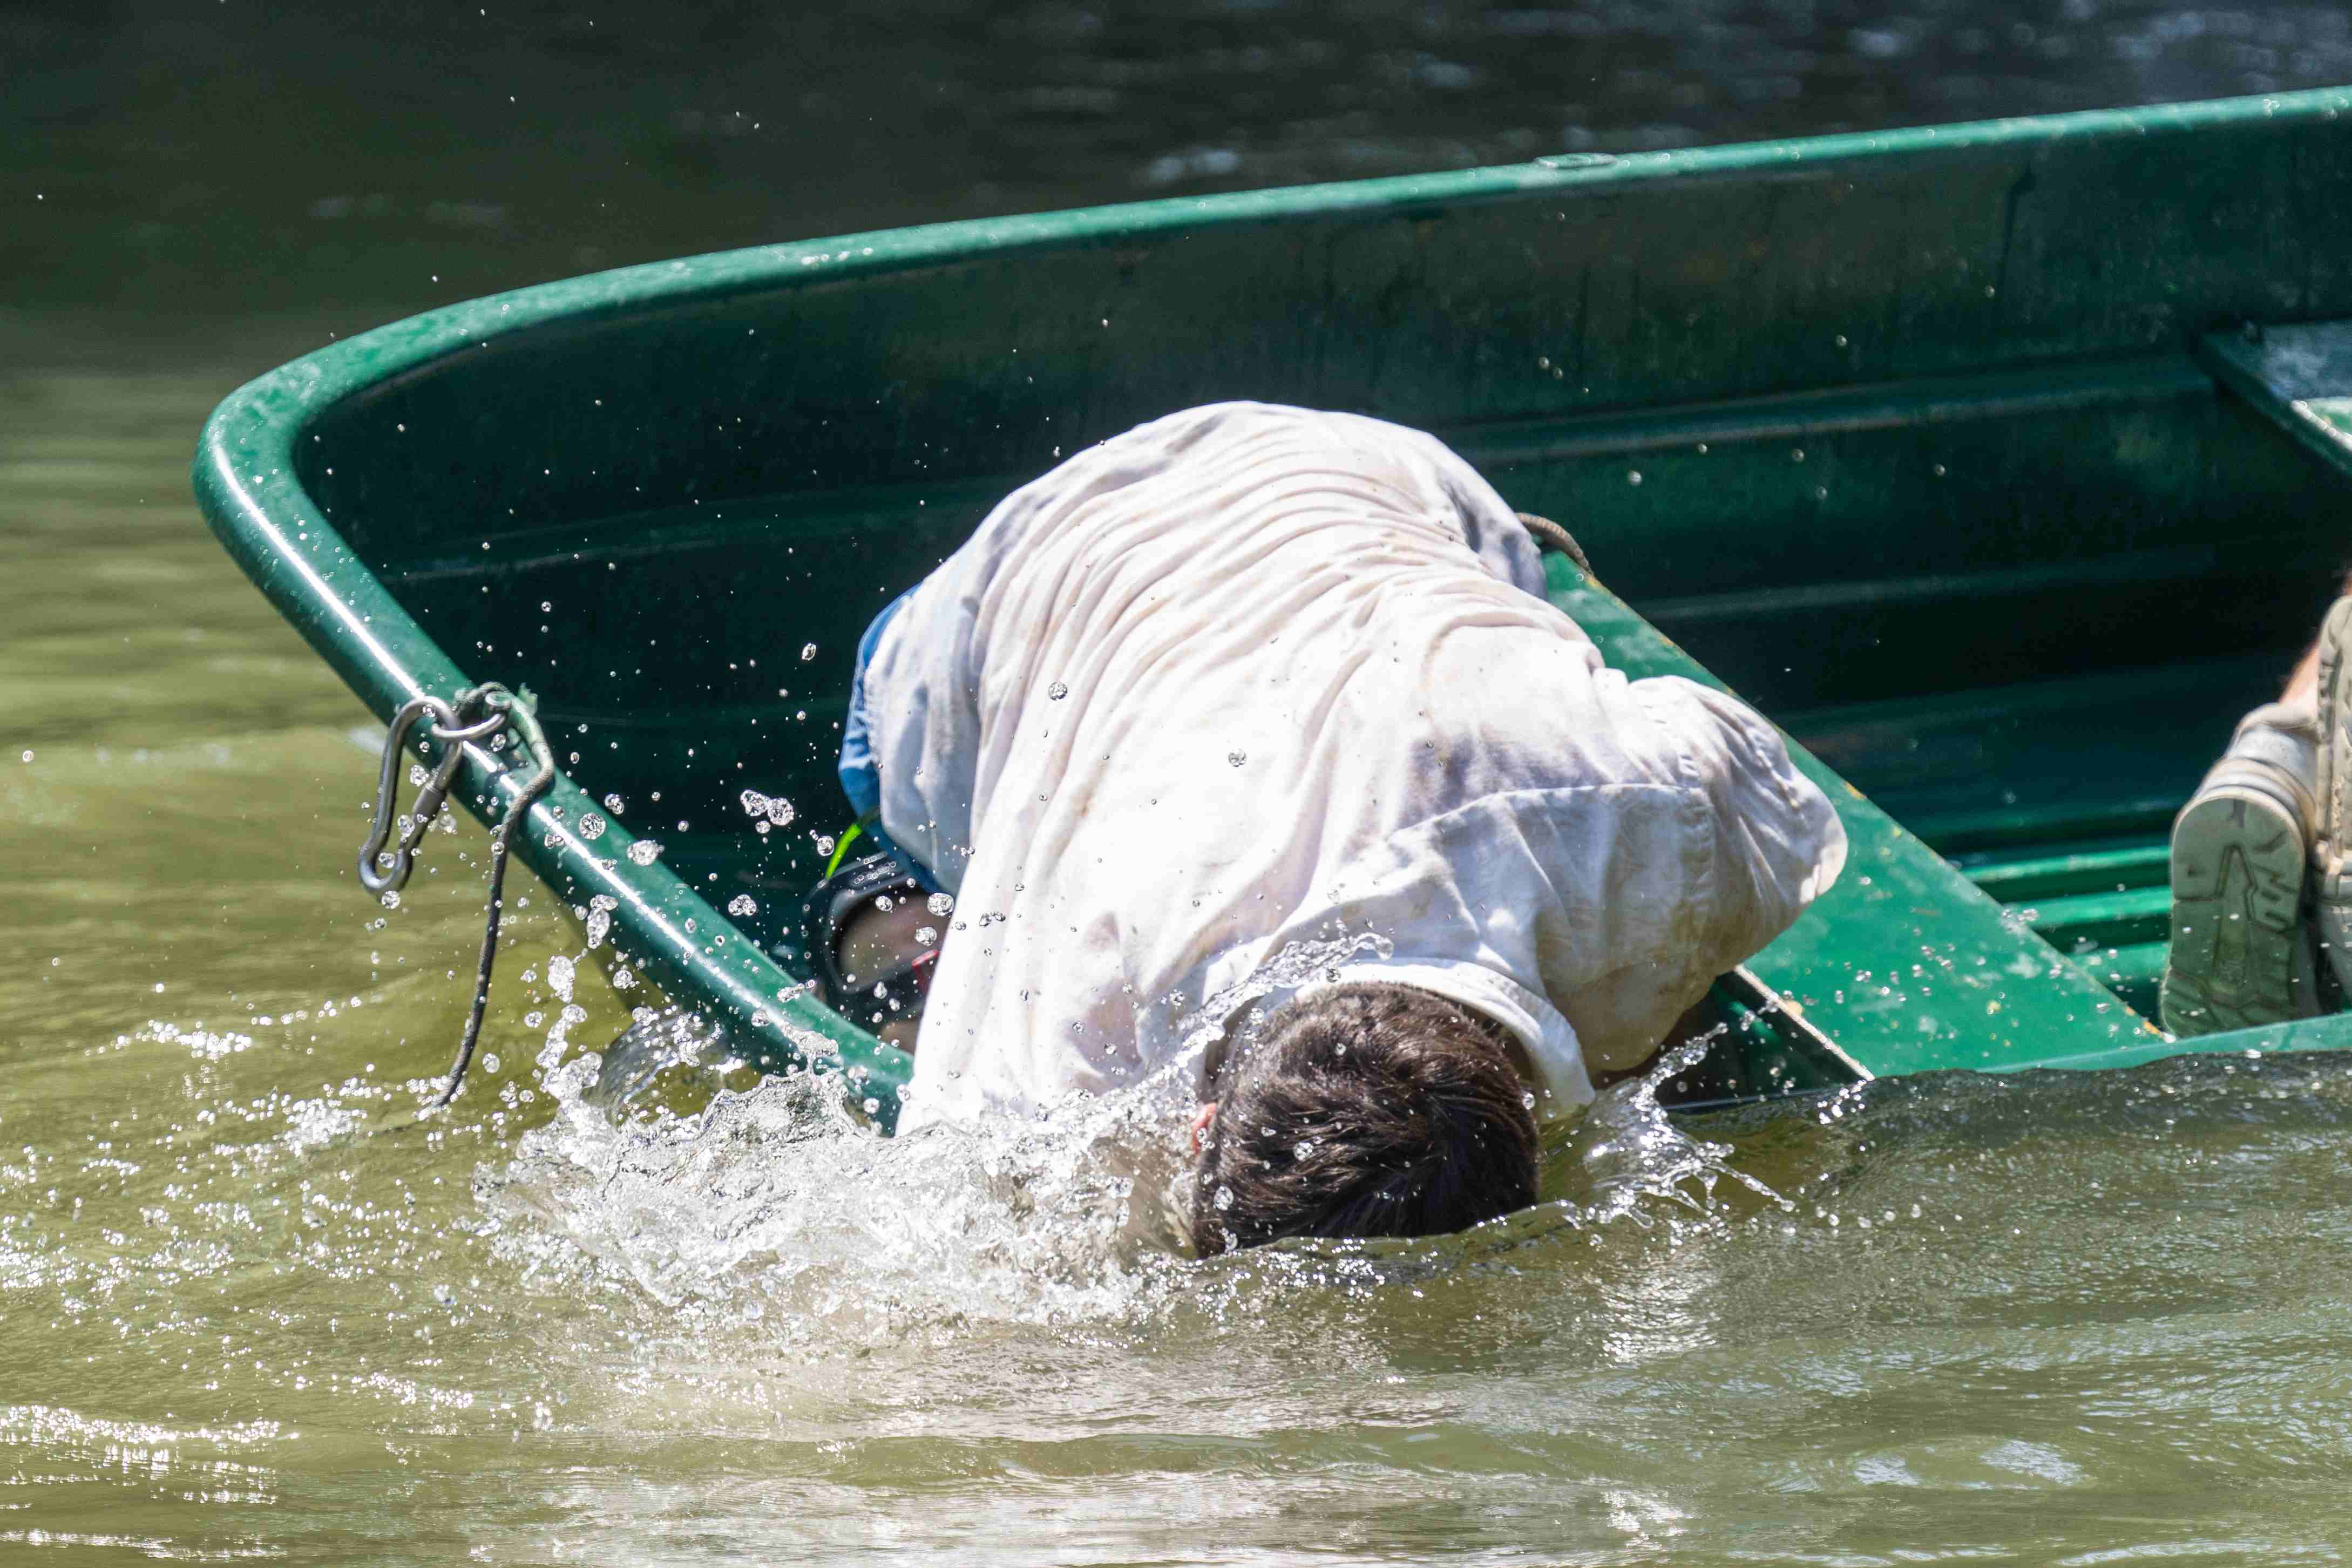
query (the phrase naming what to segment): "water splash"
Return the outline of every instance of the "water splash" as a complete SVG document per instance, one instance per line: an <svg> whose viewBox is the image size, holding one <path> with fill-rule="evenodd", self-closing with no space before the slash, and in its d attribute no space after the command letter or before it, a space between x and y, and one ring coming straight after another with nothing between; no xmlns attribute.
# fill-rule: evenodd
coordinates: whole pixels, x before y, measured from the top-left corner
<svg viewBox="0 0 2352 1568"><path fill-rule="evenodd" d="M1661 1203L1703 1217L1721 1213L1714 1203L1717 1186L1725 1177L1784 1210L1793 1207L1786 1197L1731 1166L1732 1145L1695 1137L1674 1123L1656 1097L1661 1088L1676 1076L1696 1070L1729 1026L1721 1025L1661 1053L1647 1071L1602 1091L1576 1126L1570 1145L1580 1194L1573 1207L1574 1222L1582 1226L1605 1225L1623 1218L1643 1225L1651 1207Z"/></svg>
<svg viewBox="0 0 2352 1568"><path fill-rule="evenodd" d="M1182 1041L1175 1064L1190 1070L1201 1054L1224 1040L1236 1015L1242 1019L1244 1044L1265 1018L1264 1009L1250 1007L1270 994L1336 980L1342 967L1364 956L1382 961L1393 955L1393 943L1377 933L1366 932L1346 936L1290 942L1239 979L1208 995L1196 1009L1180 1018L1174 1031Z"/></svg>
<svg viewBox="0 0 2352 1568"><path fill-rule="evenodd" d="M1729 1166L1730 1147L1692 1137L1668 1121L1656 1092L1705 1054L1706 1040L1666 1054L1643 1076L1612 1087L1547 1150L1547 1203L1461 1236L1403 1241L1285 1244L1244 1264L1185 1257L1192 1157L1186 1130L1205 1051L1263 1024L1262 998L1329 979L1348 961L1389 950L1381 937L1364 935L1290 946L1184 1016L1185 1046L1150 1080L1107 1096L1072 1095L1042 1116L876 1137L856 1112L856 1089L834 1072L753 1076L698 1019L649 1013L610 1052L581 1054L544 1073L555 1117L525 1135L510 1166L477 1176L477 1197L504 1225L502 1245L551 1267L548 1247L576 1254L670 1309L754 1329L761 1343L831 1356L848 1347L930 1343L1013 1325L1136 1329L1170 1312L1224 1312L1241 1291L1381 1287L1448 1274L1564 1231L1715 1221L1729 1212L1715 1194L1725 1176L1771 1203L1779 1197Z"/></svg>
<svg viewBox="0 0 2352 1568"><path fill-rule="evenodd" d="M531 1223L509 1242L529 1250L533 1231L551 1233L665 1304L762 1325L765 1339L827 1352L964 1331L983 1322L1045 1325L1129 1316L1180 1264L1170 1236L1135 1193L1171 1184L1181 1131L1132 1094L1108 1097L1053 1124L1003 1122L980 1130L942 1126L893 1140L876 1137L852 1111L848 1088L838 1075L798 1072L718 1092L694 1112L618 1118L594 1089L606 1075L601 1059L582 1056L549 1075L557 1119L528 1134L508 1169L478 1178L477 1193L494 1215Z"/></svg>
<svg viewBox="0 0 2352 1568"><path fill-rule="evenodd" d="M1183 1049L1146 1082L1106 1097L1073 1095L1034 1122L1006 1118L978 1127L938 1126L891 1140L876 1137L856 1112L853 1088L834 1072L800 1072L733 1086L735 1067L710 1030L685 1016L653 1017L607 1053L583 1054L546 1072L557 1115L527 1135L508 1169L478 1178L478 1195L494 1215L525 1223L507 1244L556 1241L614 1271L664 1304L763 1324L762 1334L814 1349L934 1336L979 1325L1124 1322L1150 1311L1199 1270L1181 1255L1186 1228L1181 1197L1191 1157L1185 1129L1203 1052L1261 998L1329 977L1345 961L1390 949L1380 936L1292 944L1182 1019Z"/></svg>

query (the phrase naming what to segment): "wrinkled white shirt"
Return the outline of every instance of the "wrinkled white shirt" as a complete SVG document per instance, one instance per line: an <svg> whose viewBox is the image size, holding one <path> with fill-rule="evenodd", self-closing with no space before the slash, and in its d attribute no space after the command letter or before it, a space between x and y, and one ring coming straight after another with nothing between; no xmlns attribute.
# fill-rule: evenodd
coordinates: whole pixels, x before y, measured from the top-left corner
<svg viewBox="0 0 2352 1568"><path fill-rule="evenodd" d="M1586 1056L1625 1061L1645 1053L1714 978L1780 934L1839 873L1846 842L1830 803L1792 768L1775 729L1737 699L1677 677L1628 682L1543 594L1538 552L1509 507L1468 465L1432 436L1364 417L1231 402L1170 415L1086 451L1010 496L911 596L882 633L865 674L885 828L957 897L923 1020L902 1129L992 1113L1031 1113L1070 1091L1105 1092L1145 1079L1181 1051L1191 1011L1292 944L1374 932L1392 952L1339 969L1339 980L1397 980L1447 996L1502 1021L1528 1049L1548 1114L1591 1099Z"/></svg>

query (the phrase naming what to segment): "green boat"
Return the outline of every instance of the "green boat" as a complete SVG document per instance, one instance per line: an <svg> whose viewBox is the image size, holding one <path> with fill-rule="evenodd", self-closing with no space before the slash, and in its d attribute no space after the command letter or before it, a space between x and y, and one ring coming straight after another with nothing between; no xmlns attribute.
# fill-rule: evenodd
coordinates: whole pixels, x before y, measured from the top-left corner
<svg viewBox="0 0 2352 1568"><path fill-rule="evenodd" d="M2151 1023L2166 945L2168 823L2245 708L2272 696L2352 553L2352 89L1670 152L1565 155L1502 167L943 225L738 251L581 277L434 311L310 354L238 390L210 418L194 467L202 508L236 559L377 715L486 680L532 692L559 776L530 807L517 852L632 965L765 1067L845 1071L887 1129L910 1063L812 1000L790 927L842 810L833 769L856 640L873 612L950 552L998 497L1082 445L1181 406L1240 397L1360 412L1437 432L1520 507L1566 523L1600 579L1551 557L1552 595L1629 674L1679 672L1727 684L1774 718L1840 804L1853 852L1837 888L1715 997L1730 1030L1679 1092L1699 1103L1933 1070L2120 1067L2185 1051L2297 1051L2352 1046L2352 1014L2176 1042ZM512 748L465 745L456 795L488 821L533 772Z"/></svg>

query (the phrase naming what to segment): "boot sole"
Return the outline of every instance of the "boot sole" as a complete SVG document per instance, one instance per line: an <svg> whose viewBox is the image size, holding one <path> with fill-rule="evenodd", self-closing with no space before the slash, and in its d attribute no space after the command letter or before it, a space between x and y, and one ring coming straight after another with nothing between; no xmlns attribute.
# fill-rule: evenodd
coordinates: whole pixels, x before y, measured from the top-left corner
<svg viewBox="0 0 2352 1568"><path fill-rule="evenodd" d="M2301 915L2310 847L2294 811L2267 793L2225 785L2205 791L2185 808L2175 824L2171 846L2172 932L2159 1008L2164 1027L2177 1036L2197 1035L2310 1016L2318 1010L2315 966Z"/></svg>

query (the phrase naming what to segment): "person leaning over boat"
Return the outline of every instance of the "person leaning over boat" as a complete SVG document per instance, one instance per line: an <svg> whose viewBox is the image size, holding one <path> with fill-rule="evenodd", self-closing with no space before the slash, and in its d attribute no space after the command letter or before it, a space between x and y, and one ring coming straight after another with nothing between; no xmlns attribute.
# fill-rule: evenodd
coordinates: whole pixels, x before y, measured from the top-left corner
<svg viewBox="0 0 2352 1568"><path fill-rule="evenodd" d="M1034 1116L1075 1091L1106 1094L1176 1065L1199 1103L1193 1240L1203 1254L1293 1235L1416 1235L1454 1230L1535 1200L1538 1123L1589 1103L1595 1078L1638 1065L1716 977L1768 943L1839 874L1846 841L1824 795L1794 770L1773 727L1731 696L1675 677L1628 681L1544 594L1530 531L1470 465L1432 436L1364 417L1232 402L1170 415L1081 453L999 504L964 547L880 616L864 638L840 766L846 793L903 864L872 856L818 890L820 975L867 1022L927 986L901 1132L995 1115ZM1263 1022L1185 1061L1204 1007L1273 967Z"/></svg>
<svg viewBox="0 0 2352 1568"><path fill-rule="evenodd" d="M2352 991L2352 578L2348 576L2315 641L2297 663L2278 701L2258 707L2242 718L2229 746L2175 821L2170 847L2172 930L2160 997L2160 1022L2173 1034L2189 1037L2338 1010Z"/></svg>

